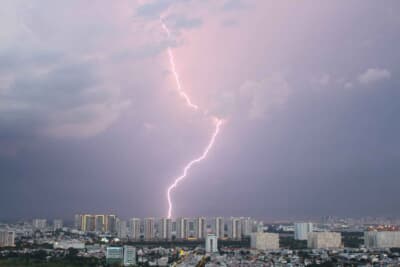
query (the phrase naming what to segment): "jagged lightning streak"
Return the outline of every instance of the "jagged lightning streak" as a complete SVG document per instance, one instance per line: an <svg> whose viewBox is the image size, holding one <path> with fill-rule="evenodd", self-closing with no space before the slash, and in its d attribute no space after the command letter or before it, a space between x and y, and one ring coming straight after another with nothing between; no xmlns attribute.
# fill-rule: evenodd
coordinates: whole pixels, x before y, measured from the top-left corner
<svg viewBox="0 0 400 267"><path fill-rule="evenodd" d="M220 130L220 127L223 121L220 119L216 119L216 127L214 132L209 143L203 152L203 154L199 157L189 162L185 167L181 176L177 177L174 182L174 183L169 186L167 192L168 206L169 204L168 213L168 218L172 218L172 210L171 191L175 188L176 188L180 181L184 179L187 175L192 166L206 158L210 150L214 144L216 138Z"/></svg>
<svg viewBox="0 0 400 267"><path fill-rule="evenodd" d="M168 54L169 60L171 66L171 70L175 79L177 86L178 91L180 95L180 96L184 98L188 106L196 110L198 109L198 106L192 103L189 97L184 91L181 84L178 72L177 72L175 63L174 56L170 47L169 46L167 50ZM166 25L163 23L161 19L160 19L162 26L168 37L169 39L170 37L170 32Z"/></svg>
<svg viewBox="0 0 400 267"><path fill-rule="evenodd" d="M167 198L169 207L168 208L168 213L167 217L170 218L172 217L172 209L173 207L171 198L171 194L172 190L176 188L181 181L186 177L190 169L196 164L200 162L206 158L209 152L213 146L215 142L216 138L219 133L223 120L216 117L213 117L215 124L215 129L208 144L201 155L197 158L196 158L191 161L184 167L183 172L180 176L175 178L174 182L168 187L167 192ZM185 93L181 84L178 72L177 72L175 63L174 56L170 47L167 49L169 60L171 66L171 70L174 76L177 85L177 89L181 97L185 99L187 105L191 108L195 110L199 110L199 107L191 101L190 97ZM167 26L163 22L160 17L160 21L163 29L170 39L170 32Z"/></svg>

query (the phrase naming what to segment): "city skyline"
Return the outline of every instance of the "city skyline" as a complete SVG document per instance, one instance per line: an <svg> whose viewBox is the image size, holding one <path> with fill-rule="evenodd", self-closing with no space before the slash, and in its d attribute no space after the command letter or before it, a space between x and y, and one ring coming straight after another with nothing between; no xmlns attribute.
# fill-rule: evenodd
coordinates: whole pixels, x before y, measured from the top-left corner
<svg viewBox="0 0 400 267"><path fill-rule="evenodd" d="M398 202L400 143L399 70L400 55L397 51L400 23L397 12L400 2L391 0L383 4L373 1L331 1L321 5L308 1L298 5L290 1L223 0L219 1L130 1L108 2L65 1L57 3L50 0L28 3L5 0L0 11L0 178L3 190L0 196L0 222L30 218L71 218L75 213L114 214L128 219L133 214L139 218L168 217L169 188L191 160L202 159L173 190L174 217L231 217L246 216L266 220L304 220L326 216L351 217L398 217L400 207L392 204ZM214 139L223 120L223 128L215 143ZM201 108L201 112L193 112L187 105ZM212 118L219 118L214 126Z"/></svg>

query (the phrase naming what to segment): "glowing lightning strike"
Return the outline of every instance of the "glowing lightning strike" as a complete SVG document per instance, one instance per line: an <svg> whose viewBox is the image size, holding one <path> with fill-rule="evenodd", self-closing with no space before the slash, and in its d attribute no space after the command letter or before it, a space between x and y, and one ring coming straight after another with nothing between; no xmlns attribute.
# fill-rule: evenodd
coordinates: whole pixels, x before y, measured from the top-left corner
<svg viewBox="0 0 400 267"><path fill-rule="evenodd" d="M178 91L180 95L180 96L184 98L188 106L196 110L198 109L198 106L192 103L189 97L184 91L181 84L178 72L177 72L175 63L174 56L170 47L169 46L167 50L168 54L169 60L171 67L172 72L174 76L177 86ZM167 26L163 22L161 18L160 17L160 21L162 25L162 27L166 33L168 37L169 39L170 37L170 32Z"/></svg>
<svg viewBox="0 0 400 267"><path fill-rule="evenodd" d="M188 171L190 170L192 166L206 158L210 150L214 144L216 138L220 130L220 127L223 121L220 119L216 119L216 127L214 132L209 143L201 156L189 162L185 167L181 176L177 177L173 184L169 186L168 190L167 191L167 195L169 207L168 212L168 218L172 218L172 208L171 193L172 189L176 188L179 182L184 179L187 175Z"/></svg>
<svg viewBox="0 0 400 267"><path fill-rule="evenodd" d="M168 218L172 218L172 207L171 192L187 175L192 166L200 162L206 158L210 150L213 146L215 142L216 138L219 133L223 120L213 116L215 123L215 129L213 134L208 144L203 152L200 157L196 158L191 161L184 167L182 175L176 178L173 183L168 187L167 192L167 196L169 208L168 209ZM170 47L169 46L167 50L170 64L177 86L178 91L181 97L185 99L187 105L191 108L196 110L200 107L191 102L190 98L184 91L182 87L178 73L176 69L175 63L174 56ZM167 26L163 22L160 17L161 26L169 38L170 36L170 32Z"/></svg>
<svg viewBox="0 0 400 267"><path fill-rule="evenodd" d="M172 71L175 78L180 96L184 98L188 106L192 108L197 110L198 108L198 106L192 103L188 95L183 91L179 77L179 76L176 70L175 63L171 48L168 48L168 53Z"/></svg>

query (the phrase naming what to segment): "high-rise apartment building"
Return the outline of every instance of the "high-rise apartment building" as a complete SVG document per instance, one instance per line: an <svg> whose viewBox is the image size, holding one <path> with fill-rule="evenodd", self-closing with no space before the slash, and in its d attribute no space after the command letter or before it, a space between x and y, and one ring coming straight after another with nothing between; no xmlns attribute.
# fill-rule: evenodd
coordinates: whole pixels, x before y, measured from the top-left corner
<svg viewBox="0 0 400 267"><path fill-rule="evenodd" d="M295 223L294 226L294 236L295 240L307 240L309 231L310 232L313 232L313 224L308 222L304 223Z"/></svg>
<svg viewBox="0 0 400 267"><path fill-rule="evenodd" d="M205 243L205 247L206 253L217 253L218 251L218 239L216 235L214 234L209 234L206 236Z"/></svg>
<svg viewBox="0 0 400 267"><path fill-rule="evenodd" d="M159 227L159 238L165 240L171 240L172 238L172 223L171 219L167 218L163 218L160 220Z"/></svg>
<svg viewBox="0 0 400 267"><path fill-rule="evenodd" d="M95 231L98 232L106 232L105 225L106 227L106 220L105 215L95 215Z"/></svg>
<svg viewBox="0 0 400 267"><path fill-rule="evenodd" d="M74 219L74 229L79 230L83 229L82 228L82 216L84 215L80 214L75 214Z"/></svg>
<svg viewBox="0 0 400 267"><path fill-rule="evenodd" d="M279 249L279 234L273 233L252 233L251 235L250 233L250 238L251 248L253 249L264 250L275 249Z"/></svg>
<svg viewBox="0 0 400 267"><path fill-rule="evenodd" d="M325 249L340 248L341 246L341 234L336 232L309 232L308 235L307 244L308 248L317 249Z"/></svg>
<svg viewBox="0 0 400 267"><path fill-rule="evenodd" d="M187 239L189 235L188 219L181 217L176 219L176 238L179 239Z"/></svg>
<svg viewBox="0 0 400 267"><path fill-rule="evenodd" d="M242 235L241 227L241 223L240 218L232 218L231 217L228 231L229 233L229 238L234 239L241 239Z"/></svg>
<svg viewBox="0 0 400 267"><path fill-rule="evenodd" d="M365 247L370 248L400 248L400 232L398 231L368 231L364 233L364 243Z"/></svg>
<svg viewBox="0 0 400 267"><path fill-rule="evenodd" d="M195 219L194 226L195 238L200 239L205 239L206 235L206 219L203 217L199 217Z"/></svg>
<svg viewBox="0 0 400 267"><path fill-rule="evenodd" d="M153 240L155 236L154 222L154 218L145 218L144 221L144 239L147 240Z"/></svg>
<svg viewBox="0 0 400 267"><path fill-rule="evenodd" d="M92 232L96 231L96 216L94 215L85 214L84 216L83 214L82 229L83 231L88 232Z"/></svg>
<svg viewBox="0 0 400 267"><path fill-rule="evenodd" d="M59 219L55 219L54 221L53 219L53 229L54 231L62 229L63 225L63 221Z"/></svg>
<svg viewBox="0 0 400 267"><path fill-rule="evenodd" d="M240 218L241 228L241 232L242 236L248 237L253 231L253 227L254 221L249 217L242 217Z"/></svg>
<svg viewBox="0 0 400 267"><path fill-rule="evenodd" d="M212 224L212 231L217 237L218 238L224 238L225 234L225 228L224 219L221 217L215 217Z"/></svg>
<svg viewBox="0 0 400 267"><path fill-rule="evenodd" d="M11 247L15 246L15 232L13 231L4 230L0 230L0 247Z"/></svg>
<svg viewBox="0 0 400 267"><path fill-rule="evenodd" d="M74 218L74 227L78 230L80 230L86 232L98 232L117 233L116 224L117 217L114 215L96 214L98 215L88 214L76 214Z"/></svg>
<svg viewBox="0 0 400 267"><path fill-rule="evenodd" d="M254 230L255 228L255 232L260 233L264 232L264 226L263 222L259 222L255 225Z"/></svg>
<svg viewBox="0 0 400 267"><path fill-rule="evenodd" d="M117 219L116 223L117 233L118 238L119 238L123 239L128 238L128 226L126 221Z"/></svg>
<svg viewBox="0 0 400 267"><path fill-rule="evenodd" d="M117 216L115 215L105 215L106 220L105 221L105 232L110 233L116 233L117 231L116 226Z"/></svg>
<svg viewBox="0 0 400 267"><path fill-rule="evenodd" d="M138 218L131 218L128 223L128 227L129 237L134 240L138 240L140 239L141 231L141 220Z"/></svg>

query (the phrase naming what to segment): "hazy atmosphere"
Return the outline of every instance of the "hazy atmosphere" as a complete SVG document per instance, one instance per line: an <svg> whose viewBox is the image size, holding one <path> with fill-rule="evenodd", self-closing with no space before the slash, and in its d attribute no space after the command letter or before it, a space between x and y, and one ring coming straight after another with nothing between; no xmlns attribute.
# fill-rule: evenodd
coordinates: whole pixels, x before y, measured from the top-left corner
<svg viewBox="0 0 400 267"><path fill-rule="evenodd" d="M166 190L188 162L202 153L214 130L211 118L188 108L178 90L168 57L168 46L173 51L176 67L183 88L195 103L211 114L225 120L207 159L196 165L173 192L174 216L249 216L265 219L313 218L326 215L349 216L392 216L399 214L400 158L400 64L400 2L395 0L379 1L352 0L320 1L159 0L99 1L78 0L64 1L45 0L35 1L3 0L0 9L0 220L40 217L72 219L74 213L115 213L122 217L165 216L168 208ZM162 22L170 29L170 37L163 31Z"/></svg>

